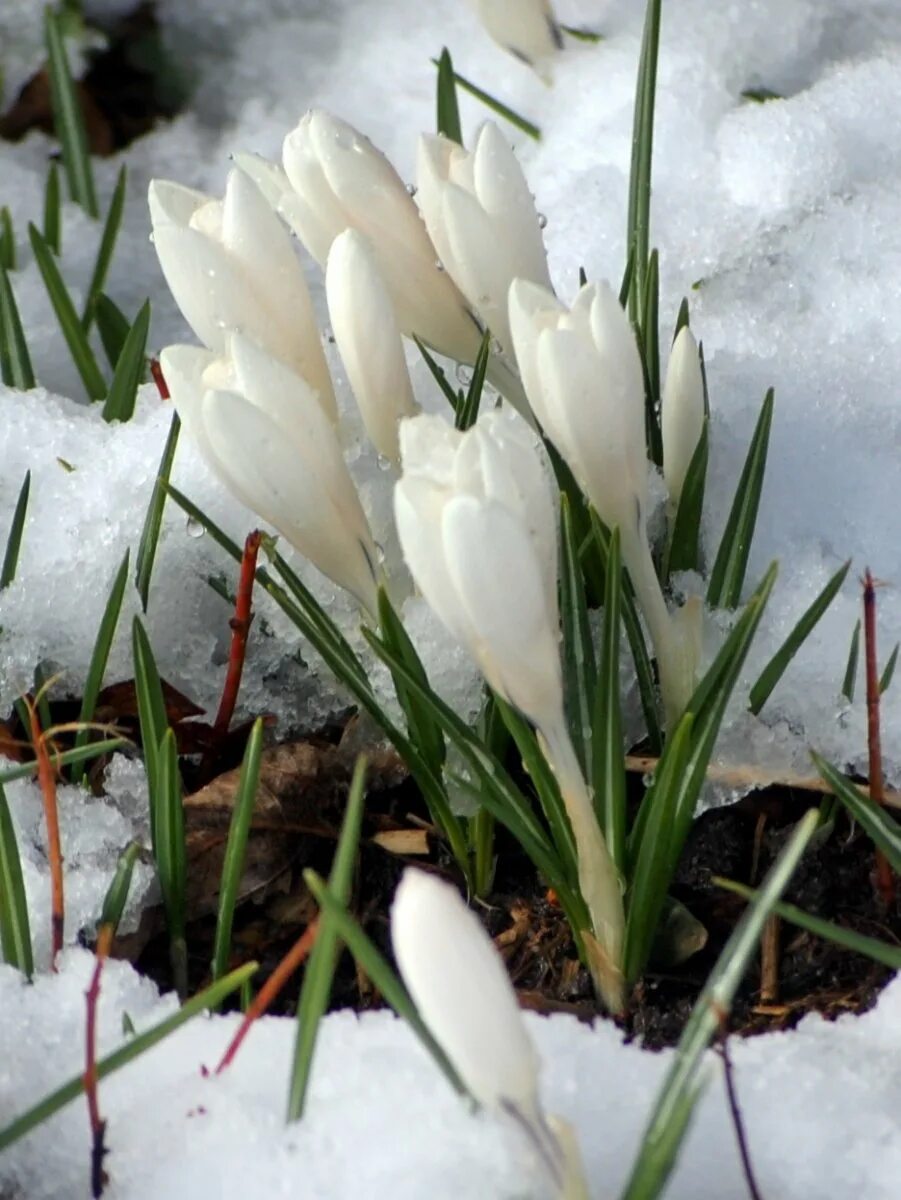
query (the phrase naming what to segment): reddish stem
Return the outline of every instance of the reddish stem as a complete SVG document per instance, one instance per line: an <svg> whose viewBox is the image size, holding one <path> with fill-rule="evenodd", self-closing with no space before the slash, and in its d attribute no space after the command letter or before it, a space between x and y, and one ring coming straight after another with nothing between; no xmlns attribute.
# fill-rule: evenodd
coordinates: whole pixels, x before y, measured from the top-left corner
<svg viewBox="0 0 901 1200"><path fill-rule="evenodd" d="M25 700L29 714L31 738L38 769L38 779L41 790L47 831L47 849L51 880L51 929L52 971L57 971L56 959L63 947L64 926L63 859L61 849L56 781L56 775L41 728L37 707L29 700Z"/></svg>
<svg viewBox="0 0 901 1200"><path fill-rule="evenodd" d="M253 615L252 610L252 596L261 537L260 531L253 531L246 537L242 559L234 615L229 624L232 634L227 673L213 731L213 744L216 748L225 738L235 709L243 672L248 637Z"/></svg>
<svg viewBox="0 0 901 1200"><path fill-rule="evenodd" d="M249 1030L252 1023L266 1012L288 981L308 956L312 949L318 932L319 919L317 916L307 927L303 934L280 962L261 989L248 1009L238 1030L225 1052L214 1073L219 1074L232 1062Z"/></svg>
<svg viewBox="0 0 901 1200"><path fill-rule="evenodd" d="M167 384L163 375L159 360L151 357L150 364L151 377L156 385L161 399L166 400L170 400L170 393Z"/></svg>
<svg viewBox="0 0 901 1200"><path fill-rule="evenodd" d="M113 929L112 925L104 925L99 928L95 956L95 965L90 985L86 993L86 1037L85 1070L83 1078L92 1138L91 1163L91 1193L95 1200L101 1196L107 1179L103 1166L103 1161L107 1153L105 1142L106 1123L100 1116L98 1096L98 1077L96 1059L96 1016L99 999L101 974L112 943Z"/></svg>
<svg viewBox="0 0 901 1200"><path fill-rule="evenodd" d="M868 743L870 796L879 806L884 806L884 785L881 750L880 723L880 682L877 658L876 629L876 604L875 583L868 567L865 572L863 593ZM876 886L883 905L888 908L893 904L895 888L891 866L883 853L876 848Z"/></svg>

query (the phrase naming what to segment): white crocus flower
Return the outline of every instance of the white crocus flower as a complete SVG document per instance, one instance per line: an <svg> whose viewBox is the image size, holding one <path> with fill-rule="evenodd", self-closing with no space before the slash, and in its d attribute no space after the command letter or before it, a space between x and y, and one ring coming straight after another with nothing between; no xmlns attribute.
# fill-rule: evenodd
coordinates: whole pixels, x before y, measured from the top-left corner
<svg viewBox="0 0 901 1200"><path fill-rule="evenodd" d="M677 509L688 470L704 428L705 416L704 387L698 345L687 324L680 331L673 344L668 365L661 407L661 427L663 446L663 474L673 512Z"/></svg>
<svg viewBox="0 0 901 1200"><path fill-rule="evenodd" d="M168 181L153 180L148 191L154 244L169 288L191 328L210 350L223 355L231 332L246 334L305 378L318 395L320 404L331 420L337 420L336 404L307 285L290 236L255 183L241 170L230 171L223 201Z"/></svg>
<svg viewBox="0 0 901 1200"><path fill-rule="evenodd" d="M161 366L179 416L212 470L238 499L272 526L329 578L350 592L372 616L377 612L377 553L359 499L343 458L334 428L323 412L317 394L304 379L240 334L231 334L225 360L194 346L170 346L161 353Z"/></svg>
<svg viewBox="0 0 901 1200"><path fill-rule="evenodd" d="M513 341L526 393L538 420L604 522L620 529L624 559L654 642L667 721L672 727L684 711L694 684L694 664L667 609L651 555L645 524L649 505L645 431L643 374L638 349L628 318L607 284L588 284L581 289L569 310L548 291L524 280L516 280L510 290L510 317Z"/></svg>
<svg viewBox="0 0 901 1200"><path fill-rule="evenodd" d="M417 586L444 625L467 649L493 689L537 726L546 755L558 778L577 848L580 888L591 918L591 930L582 931L594 977L606 1003L615 1012L622 1008L621 956L623 932L623 910L618 875L597 822L566 724L560 661L557 586L556 516L548 478L530 429L514 415L495 411L480 418L466 434L455 430L439 417L420 415L401 424L402 477L395 488L395 516L402 552Z"/></svg>
<svg viewBox="0 0 901 1200"><path fill-rule="evenodd" d="M393 462L399 461L398 425L401 418L413 415L417 410L394 310L369 242L355 230L347 229L335 239L328 254L326 274L326 290L332 331L369 437L380 454Z"/></svg>
<svg viewBox="0 0 901 1200"><path fill-rule="evenodd" d="M507 354L512 352L507 301L511 281L518 276L550 289L551 285L539 216L518 160L496 125L489 120L482 126L471 153L447 137L422 136L419 143L416 198L430 236L447 271Z"/></svg>
<svg viewBox="0 0 901 1200"><path fill-rule="evenodd" d="M581 1200L588 1194L574 1133L561 1120L544 1116L538 1093L540 1061L527 1030L504 964L484 929L454 887L421 870L407 868L397 889L391 911L391 939L398 967L420 1016L474 1098L487 1108L501 1110L526 1132L537 1150L561 1200Z"/></svg>
<svg viewBox="0 0 901 1200"><path fill-rule="evenodd" d="M551 82L550 61L563 47L562 33L556 20L550 0L471 0L486 30L495 42L534 69L547 84Z"/></svg>

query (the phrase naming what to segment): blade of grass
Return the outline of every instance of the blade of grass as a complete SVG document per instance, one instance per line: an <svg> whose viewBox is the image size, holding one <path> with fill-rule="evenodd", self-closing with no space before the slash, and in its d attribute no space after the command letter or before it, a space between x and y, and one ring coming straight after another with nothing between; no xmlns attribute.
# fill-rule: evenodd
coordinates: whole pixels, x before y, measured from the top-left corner
<svg viewBox="0 0 901 1200"><path fill-rule="evenodd" d="M644 303L639 341L641 347L645 381L645 413L646 437L649 458L658 466L662 466L662 438L659 415L661 398L659 336L659 271L658 252L653 250L648 261L644 290Z"/></svg>
<svg viewBox="0 0 901 1200"><path fill-rule="evenodd" d="M419 338L414 335L413 339L432 375L456 415L461 406L461 397L457 394L448 380L446 374L430 352L428 348Z"/></svg>
<svg viewBox="0 0 901 1200"><path fill-rule="evenodd" d="M217 920L210 976L215 980L225 977L231 948L234 911L244 867L247 840L255 805L263 743L264 721L259 717L254 724L246 745L228 835L220 882Z"/></svg>
<svg viewBox="0 0 901 1200"><path fill-rule="evenodd" d="M667 542L661 575L665 582L673 572L687 570L700 570L700 533L706 484L709 450L709 422L705 420L700 437L687 470L674 521Z"/></svg>
<svg viewBox="0 0 901 1200"><path fill-rule="evenodd" d="M117 365L130 329L129 321L115 303L102 292L96 299L93 308L94 318L106 358L114 372Z"/></svg>
<svg viewBox="0 0 901 1200"><path fill-rule="evenodd" d="M4 384L24 391L36 387L36 382L21 320L15 298L6 269L0 267L0 375Z"/></svg>
<svg viewBox="0 0 901 1200"><path fill-rule="evenodd" d="M49 297L72 358L89 398L93 401L102 400L107 392L107 386L57 265L55 257L40 233L33 224L29 224L28 231L33 253Z"/></svg>
<svg viewBox="0 0 901 1200"><path fill-rule="evenodd" d="M619 675L620 665L622 577L619 532L618 527L611 532L605 575L605 588L599 672L594 701L591 780L593 785L595 807L608 849L616 867L622 874L626 864L625 828L626 816L626 781L624 759L624 742L621 717Z"/></svg>
<svg viewBox="0 0 901 1200"><path fill-rule="evenodd" d="M173 414L167 439L165 444L140 538L136 560L135 584L141 600L143 612L147 612L150 584L162 523L167 493L166 489L174 460L180 429L180 422L177 414Z"/></svg>
<svg viewBox="0 0 901 1200"><path fill-rule="evenodd" d="M706 602L713 607L735 608L740 600L754 532L766 467L769 438L774 408L774 392L771 388L767 393L758 419L709 581Z"/></svg>
<svg viewBox="0 0 901 1200"><path fill-rule="evenodd" d="M61 15L48 5L45 9L45 36L48 58L48 70L55 130L61 145L64 166L71 199L80 205L93 219L99 216L86 130L64 44Z"/></svg>
<svg viewBox="0 0 901 1200"><path fill-rule="evenodd" d="M30 980L34 970L32 946L27 901L18 848L11 816L4 789L0 784L0 946L4 961L17 968Z"/></svg>
<svg viewBox="0 0 901 1200"><path fill-rule="evenodd" d="M149 299L141 307L121 349L103 409L103 418L108 422L114 421L127 422L133 417L138 389L144 378L146 344L149 331L151 311Z"/></svg>
<svg viewBox="0 0 901 1200"><path fill-rule="evenodd" d="M790 880L817 827L818 817L816 810L810 810L799 823L765 879L755 899L735 927L720 955L683 1031L672 1063L659 1093L642 1141L637 1160L620 1200L657 1200L662 1194L676 1161L702 1086L698 1078L705 1051L721 1029L767 920Z"/></svg>
<svg viewBox="0 0 901 1200"><path fill-rule="evenodd" d="M404 987L385 959L357 922L351 917L346 908L313 870L304 870L304 879L324 914L330 918L340 939L344 942L360 967L364 970L387 1003L409 1024L450 1084L460 1095L467 1096L468 1092L450 1062L421 1019Z"/></svg>
<svg viewBox="0 0 901 1200"><path fill-rule="evenodd" d="M181 781L178 768L178 756L174 731L169 727L163 736L158 753L158 792L156 796L151 795L151 802L156 808L157 842L154 851L166 915L170 945L170 957L176 990L182 1002L187 994L187 950L185 937L186 877L185 831Z"/></svg>
<svg viewBox="0 0 901 1200"><path fill-rule="evenodd" d="M11 216L9 208L5 205L0 208L0 268L6 271L13 271L16 267L15 239Z"/></svg>
<svg viewBox="0 0 901 1200"><path fill-rule="evenodd" d="M848 573L851 563L850 558L831 578L815 599L802 615L779 649L766 666L753 686L749 695L749 710L755 715L759 713L794 656L815 627L839 591Z"/></svg>
<svg viewBox="0 0 901 1200"><path fill-rule="evenodd" d="M579 558L579 550L569 497L561 492L560 505L560 609L562 633L563 667L565 710L571 735L583 772L587 772L592 756L594 700L597 689L597 671L583 575Z"/></svg>
<svg viewBox="0 0 901 1200"><path fill-rule="evenodd" d="M59 256L61 249L61 203L58 165L54 160L50 165L48 172L45 190L43 218L43 232L45 240L54 253Z"/></svg>
<svg viewBox="0 0 901 1200"><path fill-rule="evenodd" d="M289 1088L287 1121L297 1121L303 1114L320 1021L325 1013L332 989L332 983L340 952L341 944L333 917L324 912L320 918L319 932L308 962L297 1007L296 1036L293 1065ZM354 867L358 850L365 803L366 762L362 757L357 760L349 790L344 818L329 877L328 888L342 908L346 908L350 900Z"/></svg>
<svg viewBox="0 0 901 1200"><path fill-rule="evenodd" d="M29 469L26 474L17 499L7 540L0 575L0 592L14 581L17 569L24 529L30 492L31 473Z"/></svg>
<svg viewBox="0 0 901 1200"><path fill-rule="evenodd" d="M81 322L85 332L89 331L95 318L96 305L105 285L123 215L127 181L127 169L124 163L120 169L107 212L98 248L91 279L85 299Z"/></svg>
<svg viewBox="0 0 901 1200"><path fill-rule="evenodd" d="M162 686L149 639L139 617L134 616L132 628L132 642L135 688L144 758L150 797L150 822L151 842L156 856L161 835L158 825L158 811L161 792L161 772L159 748L168 726Z"/></svg>
<svg viewBox="0 0 901 1200"><path fill-rule="evenodd" d="M156 1045L192 1018L205 1010L214 1010L227 997L239 989L258 969L257 962L250 962L237 969L224 979L213 984L189 1000L175 1013L150 1029L130 1037L127 1043L97 1062L97 1078L102 1079L125 1066ZM68 1104L80 1096L84 1089L84 1074L80 1073L40 1101L0 1131L0 1151L4 1150L48 1120Z"/></svg>
<svg viewBox="0 0 901 1200"><path fill-rule="evenodd" d="M95 759L104 755L113 753L130 745L129 738L117 737L94 743L83 748L69 750L59 754L51 754L51 761L55 770L60 771L69 766L76 766L83 762ZM37 761L31 760L0 771L0 786L22 778L28 778L37 772Z"/></svg>
<svg viewBox="0 0 901 1200"><path fill-rule="evenodd" d="M880 695L885 693L888 689L892 682L897 664L901 644L896 643L883 671L879 683L879 691Z"/></svg>
<svg viewBox="0 0 901 1200"><path fill-rule="evenodd" d="M629 294L630 314L633 324L638 326L646 303L646 284L649 256L651 183L657 70L662 0L648 0L646 11L637 79L633 121L632 150L629 183L627 234L626 248L634 253L634 272Z"/></svg>
<svg viewBox="0 0 901 1200"><path fill-rule="evenodd" d="M438 133L451 139L462 146L463 142L453 65L450 53L445 46L442 50L438 63L438 70L436 90L437 126Z"/></svg>
<svg viewBox="0 0 901 1200"><path fill-rule="evenodd" d="M466 396L458 405L455 420L455 428L462 431L468 430L477 420L481 402L490 354L491 337L490 330L486 330L483 336L473 369L473 373Z"/></svg>
<svg viewBox="0 0 901 1200"><path fill-rule="evenodd" d="M443 732L431 713L418 702L415 696L405 688L402 678L394 677L395 692L407 719L408 729L411 738L436 774L440 774L446 758L446 748ZM425 670L400 618L394 610L384 588L379 588L378 602L381 636L388 647L418 679L424 689L429 690L429 683Z"/></svg>
<svg viewBox="0 0 901 1200"><path fill-rule="evenodd" d="M90 732L86 725L93 720L97 700L101 687L120 614L128 575L130 553L127 549L113 582L105 607L93 648L83 693L78 723L85 727L79 729L75 743L76 748L82 748L88 744ZM81 783L85 773L84 762L71 775L73 783Z"/></svg>
<svg viewBox="0 0 901 1200"><path fill-rule="evenodd" d="M846 668L842 686L842 693L847 699L849 703L853 702L854 697L859 656L859 650L861 630L861 621L858 617L853 631L851 640Z"/></svg>
<svg viewBox="0 0 901 1200"><path fill-rule="evenodd" d="M454 72L454 81L458 86L483 103L487 107L534 140L541 140L541 131L539 127L487 92L457 72ZM433 66L439 67L439 60L432 59Z"/></svg>
<svg viewBox="0 0 901 1200"><path fill-rule="evenodd" d="M817 771L854 820L859 823L877 847L884 854L895 873L901 873L901 828L896 820L870 798L862 793L854 783L849 780L818 754L811 750L811 756Z"/></svg>
<svg viewBox="0 0 901 1200"><path fill-rule="evenodd" d="M99 926L108 926L115 932L121 921L131 884L134 866L141 852L140 843L131 842L119 857L115 874L108 888L104 899Z"/></svg>

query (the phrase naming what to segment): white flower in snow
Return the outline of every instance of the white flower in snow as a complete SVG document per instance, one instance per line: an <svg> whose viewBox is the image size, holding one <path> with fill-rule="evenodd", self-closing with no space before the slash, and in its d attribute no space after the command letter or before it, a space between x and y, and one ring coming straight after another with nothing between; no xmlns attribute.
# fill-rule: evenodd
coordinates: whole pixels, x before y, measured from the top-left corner
<svg viewBox="0 0 901 1200"><path fill-rule="evenodd" d="M572 1200L587 1196L577 1144L563 1123L546 1119L538 1095L539 1061L502 961L486 932L454 887L421 870L406 869L396 892L391 911L391 938L398 967L420 1015L464 1083L480 1105L507 1113L529 1135L561 1197Z"/></svg>
<svg viewBox="0 0 901 1200"><path fill-rule="evenodd" d="M648 464L646 455L643 375L639 352L629 320L610 288L605 283L584 285L569 310L548 291L524 280L515 280L510 290L510 318L514 348L526 392L536 417L606 525L620 528L624 559L654 641L667 720L672 725L681 716L693 689L695 665L670 617L652 559L646 528L648 505Z"/></svg>
<svg viewBox="0 0 901 1200"><path fill-rule="evenodd" d="M616 1012L622 1008L620 964L623 932L623 911L618 876L598 825L566 724L560 661L557 592L556 516L548 480L530 429L514 415L495 411L483 416L464 434L437 417L420 415L401 424L402 477L395 487L395 516L402 552L417 586L445 626L465 646L494 690L538 727L548 759L558 778L577 847L580 887L591 917L592 930L584 932L586 945L593 936L603 952L591 966L606 1003Z"/></svg>
<svg viewBox="0 0 901 1200"><path fill-rule="evenodd" d="M319 404L318 395L304 379L239 333L228 337L227 360L194 346L170 346L161 353L161 366L181 421L213 471L239 500L273 526L318 569L349 592L374 616L377 610L377 556L369 527L332 426Z"/></svg>
<svg viewBox="0 0 901 1200"><path fill-rule="evenodd" d="M512 352L507 301L511 281L518 277L551 288L539 217L519 162L497 126L489 120L481 127L472 153L447 137L421 136L419 145L416 200L443 265L507 354Z"/></svg>
<svg viewBox="0 0 901 1200"><path fill-rule="evenodd" d="M413 415L417 410L393 307L368 241L354 229L347 229L335 239L328 254L326 274L326 290L332 331L368 434L379 453L394 462L399 460L398 425L401 418Z"/></svg>
<svg viewBox="0 0 901 1200"><path fill-rule="evenodd" d="M562 49L563 39L550 0L471 0L487 32L496 43L533 68L546 83L551 83L550 60Z"/></svg>
<svg viewBox="0 0 901 1200"><path fill-rule="evenodd" d="M680 331L672 347L666 377L661 407L661 429L663 445L663 473L671 504L675 509L678 505L688 470L703 431L705 419L704 389L698 345L687 324Z"/></svg>
<svg viewBox="0 0 901 1200"><path fill-rule="evenodd" d="M230 171L223 201L162 179L150 182L149 202L155 248L171 292L192 329L211 351L224 354L230 332L246 334L302 376L317 393L324 412L334 421L338 412L305 278L290 237L257 186L241 170Z"/></svg>

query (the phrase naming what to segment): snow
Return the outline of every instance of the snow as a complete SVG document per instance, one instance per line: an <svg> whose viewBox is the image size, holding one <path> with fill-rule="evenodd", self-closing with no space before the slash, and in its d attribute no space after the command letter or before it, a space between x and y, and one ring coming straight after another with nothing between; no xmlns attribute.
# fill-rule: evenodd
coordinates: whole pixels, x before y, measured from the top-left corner
<svg viewBox="0 0 901 1200"><path fill-rule="evenodd" d="M545 1200L538 1163L518 1132L487 1112L474 1115L457 1098L407 1027L387 1011L358 1016L343 1011L323 1021L304 1119L288 1128L283 1121L295 1026L286 1018L267 1018L255 1027L231 1068L218 1078L201 1073L215 1068L240 1018L199 1017L151 1051L99 1084L101 1114L108 1120L110 1200L204 1197L295 1196L339 1200L358 1194L376 1200L444 1200ZM896 1116L901 1097L901 1076L894 1065L901 1008L901 981L887 987L873 1012L831 1023L810 1015L793 1031L731 1042L736 1085L761 1194L791 1200L859 1192L875 1200L894 1200L901 1163ZM647 1120L649 1101L671 1061L672 1051L653 1054L626 1044L610 1023L580 1024L572 1017L525 1015L541 1057L545 1109L576 1124L593 1198L619 1195ZM60 972L26 987L11 968L0 967L0 1124L4 1125L83 1066L84 994L93 957L76 948L65 953ZM64 1200L87 1195L88 1123L81 1097L0 1157L0 1192L36 1200ZM721 1064L711 1053L705 1069L708 1085L666 1200L743 1200L747 1195L725 1102ZM122 962L108 962L103 975L99 1022L101 1055L122 1043L124 1013L140 1032L175 1012L174 996L158 998L153 987Z"/></svg>

